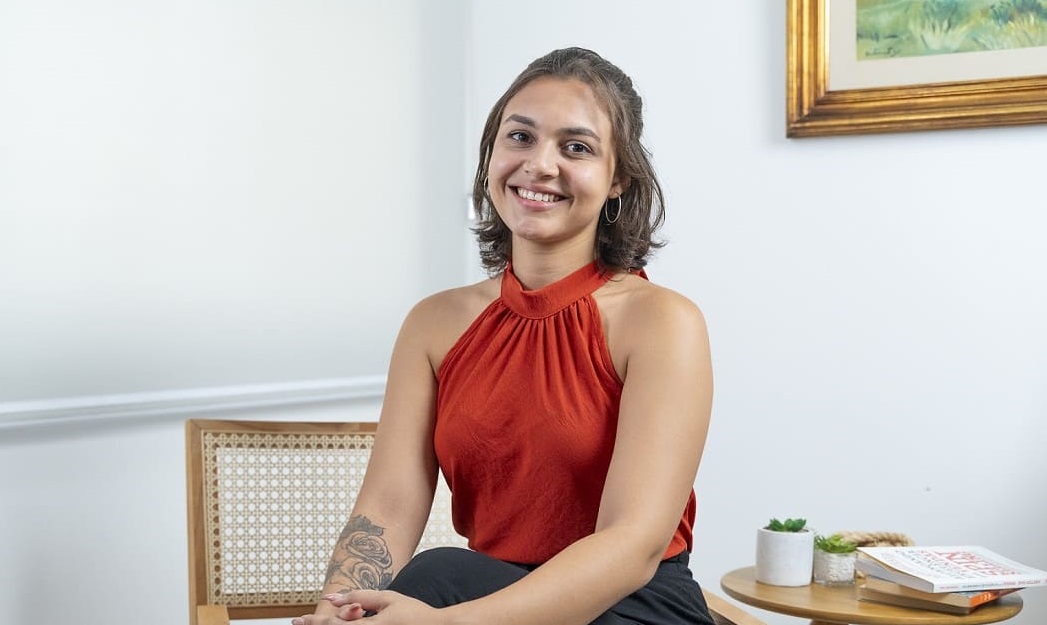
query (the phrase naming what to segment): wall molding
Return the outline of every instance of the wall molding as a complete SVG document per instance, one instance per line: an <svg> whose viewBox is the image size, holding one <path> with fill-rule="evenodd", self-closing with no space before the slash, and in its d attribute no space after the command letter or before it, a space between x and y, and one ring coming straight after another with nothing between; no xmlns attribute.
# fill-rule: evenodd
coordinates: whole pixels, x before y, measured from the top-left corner
<svg viewBox="0 0 1047 625"><path fill-rule="evenodd" d="M232 410L280 406L291 406L333 401L382 399L385 387L385 376L361 376L357 377L221 387L210 387L126 394L90 396L13 402L0 402L0 431L61 424L97 422L169 415L209 414Z"/></svg>

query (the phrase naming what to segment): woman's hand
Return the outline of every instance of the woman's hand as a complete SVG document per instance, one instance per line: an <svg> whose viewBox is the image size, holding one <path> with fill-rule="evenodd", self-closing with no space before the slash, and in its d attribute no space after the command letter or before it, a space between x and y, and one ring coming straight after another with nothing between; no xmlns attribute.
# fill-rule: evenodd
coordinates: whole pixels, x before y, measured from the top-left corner
<svg viewBox="0 0 1047 625"><path fill-rule="evenodd" d="M369 623L389 625L415 625L419 623L438 624L438 610L422 602L393 591L357 590L349 592L326 595L322 598L338 610L332 615L305 615L292 620L292 625L339 625L363 618L366 612L373 612L375 616L369 617Z"/></svg>
<svg viewBox="0 0 1047 625"><path fill-rule="evenodd" d="M328 594L322 598L338 609L333 615L310 614L292 619L292 625L338 625L362 618L366 612L358 602L344 601L345 593Z"/></svg>
<svg viewBox="0 0 1047 625"><path fill-rule="evenodd" d="M439 623L439 611L423 602L393 591L365 590L355 590L343 594L327 595L323 598L338 608L337 617L343 621L355 620L363 617L365 612L373 612L373 616L368 618L368 623L387 625L416 625L420 623L433 624ZM317 621L311 623L303 621L302 625L328 625ZM332 621L330 625L335 625L342 621Z"/></svg>

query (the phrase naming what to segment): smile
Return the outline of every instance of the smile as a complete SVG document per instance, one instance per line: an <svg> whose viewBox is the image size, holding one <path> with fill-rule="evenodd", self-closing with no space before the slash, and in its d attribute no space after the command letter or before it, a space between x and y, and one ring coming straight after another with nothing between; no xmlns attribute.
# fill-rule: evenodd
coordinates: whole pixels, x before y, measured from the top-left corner
<svg viewBox="0 0 1047 625"><path fill-rule="evenodd" d="M515 191L518 196L524 199L549 203L556 202L564 199L564 197L552 194L534 192L523 188L517 187Z"/></svg>

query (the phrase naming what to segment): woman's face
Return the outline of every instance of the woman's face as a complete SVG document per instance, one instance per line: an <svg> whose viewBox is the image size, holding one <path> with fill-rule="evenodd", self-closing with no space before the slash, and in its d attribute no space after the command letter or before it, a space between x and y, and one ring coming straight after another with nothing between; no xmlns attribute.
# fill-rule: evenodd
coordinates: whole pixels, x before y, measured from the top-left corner
<svg viewBox="0 0 1047 625"><path fill-rule="evenodd" d="M605 202L621 193L621 187L614 178L615 156L610 120L587 84L574 79L540 78L529 83L507 102L494 143L488 170L488 191L498 214L513 234L514 247L523 241L543 245L573 242L593 250L598 222Z"/></svg>

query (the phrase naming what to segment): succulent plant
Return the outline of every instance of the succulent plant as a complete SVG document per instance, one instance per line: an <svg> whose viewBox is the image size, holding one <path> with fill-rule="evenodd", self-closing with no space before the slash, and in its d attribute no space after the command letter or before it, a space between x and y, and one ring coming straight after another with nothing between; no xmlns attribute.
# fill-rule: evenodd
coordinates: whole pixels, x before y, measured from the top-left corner
<svg viewBox="0 0 1047 625"><path fill-rule="evenodd" d="M779 520L776 518L772 518L769 524L764 528L772 531L785 532L799 532L804 530L806 525L806 519L800 518L787 518L784 522Z"/></svg>
<svg viewBox="0 0 1047 625"><path fill-rule="evenodd" d="M857 544L844 539L842 535L838 534L833 534L828 536L816 535L814 541L815 548L828 553L837 553L841 554L854 552L857 548Z"/></svg>

